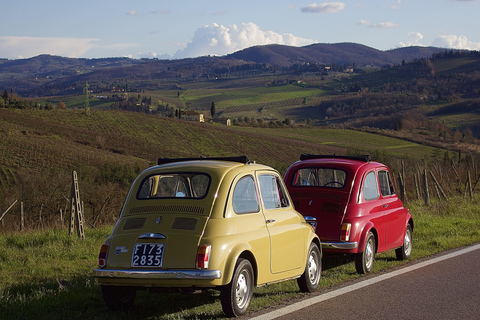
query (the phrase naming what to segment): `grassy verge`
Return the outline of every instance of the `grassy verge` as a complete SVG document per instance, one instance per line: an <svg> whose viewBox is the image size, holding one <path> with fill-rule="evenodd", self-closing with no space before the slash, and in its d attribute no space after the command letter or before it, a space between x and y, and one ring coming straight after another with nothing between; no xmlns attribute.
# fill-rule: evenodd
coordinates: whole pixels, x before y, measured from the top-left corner
<svg viewBox="0 0 480 320"><path fill-rule="evenodd" d="M218 292L214 290L194 295L168 294L152 294L148 292L139 292L133 310L128 314L111 312L104 306L99 287L91 276L91 270L96 266L97 252L105 237L109 234L111 227L104 227L100 229L87 229L85 241L68 236L66 229L37 232L8 234L0 236L0 319L166 319L202 319L223 318ZM414 244L411 260L404 262L396 261L394 251L377 254L373 272L378 272L448 249L480 242L480 196L476 195L472 201L452 197L448 202L434 202L427 208L420 201L407 204L415 220L415 227L413 235ZM296 282L293 280L256 289L249 312L254 312L290 299L303 297L297 287ZM362 276L356 274L354 265L350 258L343 257L334 259L324 259L320 291Z"/></svg>

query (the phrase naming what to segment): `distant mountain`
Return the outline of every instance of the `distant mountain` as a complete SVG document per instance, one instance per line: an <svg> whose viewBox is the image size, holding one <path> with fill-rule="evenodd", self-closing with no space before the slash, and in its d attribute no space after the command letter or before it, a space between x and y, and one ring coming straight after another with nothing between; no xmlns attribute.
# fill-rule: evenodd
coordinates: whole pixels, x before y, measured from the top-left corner
<svg viewBox="0 0 480 320"><path fill-rule="evenodd" d="M315 44L303 47L295 47L280 45L271 45L251 47L226 56L227 57L260 63L266 63L279 66L286 67L296 64L308 63L331 64L341 65L354 63L358 66L376 66L378 67L389 64L399 64L403 60L410 61L417 59L431 57L433 53L442 52L446 50L442 48L428 47L410 47L395 49L387 51L378 50L364 45L353 43L339 43L335 44Z"/></svg>
<svg viewBox="0 0 480 320"><path fill-rule="evenodd" d="M11 90L23 96L39 96L75 93L83 87L86 80L90 83L101 83L103 88L107 88L114 84L129 82L141 82L143 90L152 85L158 87L158 80L171 79L194 81L209 79L210 76L240 70L253 70L257 68L256 64L263 67L274 66L282 68L287 68L297 64L316 63L321 64L348 65L380 67L386 65L400 64L404 60L408 62L417 59L431 57L433 53L446 51L445 49L430 47L412 47L383 51L359 44L353 43L339 43L335 44L315 44L303 47L296 47L281 45L271 45L251 47L222 57L204 57L174 60L143 59L139 60L126 58L77 59L46 55L42 55L28 59L14 60L0 60L0 90Z"/></svg>

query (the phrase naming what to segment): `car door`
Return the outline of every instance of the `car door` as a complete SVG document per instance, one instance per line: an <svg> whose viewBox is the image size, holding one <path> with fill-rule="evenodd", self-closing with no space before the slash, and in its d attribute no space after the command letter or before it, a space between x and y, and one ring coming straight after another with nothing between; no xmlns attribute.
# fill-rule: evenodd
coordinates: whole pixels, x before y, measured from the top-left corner
<svg viewBox="0 0 480 320"><path fill-rule="evenodd" d="M281 179L278 175L270 172L258 172L257 174L262 203L262 208L264 215L267 228L270 235L271 249L271 269L272 273L279 273L300 268L305 257L305 247L304 233L301 227L299 215L294 210L290 202Z"/></svg>
<svg viewBox="0 0 480 320"><path fill-rule="evenodd" d="M403 239L403 234L405 230L405 216L402 202L401 201L396 194L392 179L389 171L385 169L378 171L379 181L382 199L386 220L386 242L385 244L388 249L396 247L402 243Z"/></svg>
<svg viewBox="0 0 480 320"><path fill-rule="evenodd" d="M365 176L362 187L362 196L361 211L364 213L368 213L368 220L373 223L373 225L377 232L378 236L378 251L385 246L385 236L386 224L384 210L382 201L380 199L380 191L379 193L377 174L375 170L370 170ZM366 236L365 229L362 236Z"/></svg>

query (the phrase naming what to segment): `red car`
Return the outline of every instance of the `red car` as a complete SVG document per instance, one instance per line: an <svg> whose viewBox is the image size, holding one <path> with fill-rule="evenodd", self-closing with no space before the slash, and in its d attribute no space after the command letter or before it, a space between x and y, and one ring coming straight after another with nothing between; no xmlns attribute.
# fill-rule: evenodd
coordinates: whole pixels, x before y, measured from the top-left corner
<svg viewBox="0 0 480 320"><path fill-rule="evenodd" d="M335 156L302 154L300 160L291 165L287 170L284 177L285 183L293 201L296 210L305 216L311 216L317 219L316 233L321 238L322 250L326 253L342 253L355 255L355 265L358 273L367 273L371 271L375 254L396 248L396 259L403 260L409 258L412 248L412 234L414 226L413 219L396 193L391 174L388 167L378 162L371 161L370 156Z"/></svg>

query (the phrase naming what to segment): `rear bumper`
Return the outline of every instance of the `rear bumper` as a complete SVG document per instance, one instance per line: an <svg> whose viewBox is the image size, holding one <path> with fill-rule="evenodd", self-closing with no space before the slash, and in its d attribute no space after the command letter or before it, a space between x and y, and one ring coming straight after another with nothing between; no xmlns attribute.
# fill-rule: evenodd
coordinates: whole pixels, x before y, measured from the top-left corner
<svg viewBox="0 0 480 320"><path fill-rule="evenodd" d="M221 278L221 270L132 270L110 269L93 269L93 276L99 278L110 278L133 279L147 279L170 280L213 280Z"/></svg>
<svg viewBox="0 0 480 320"><path fill-rule="evenodd" d="M333 242L321 241L322 249L327 249L327 250L331 249L340 250L349 250L356 249L358 246L358 242Z"/></svg>

